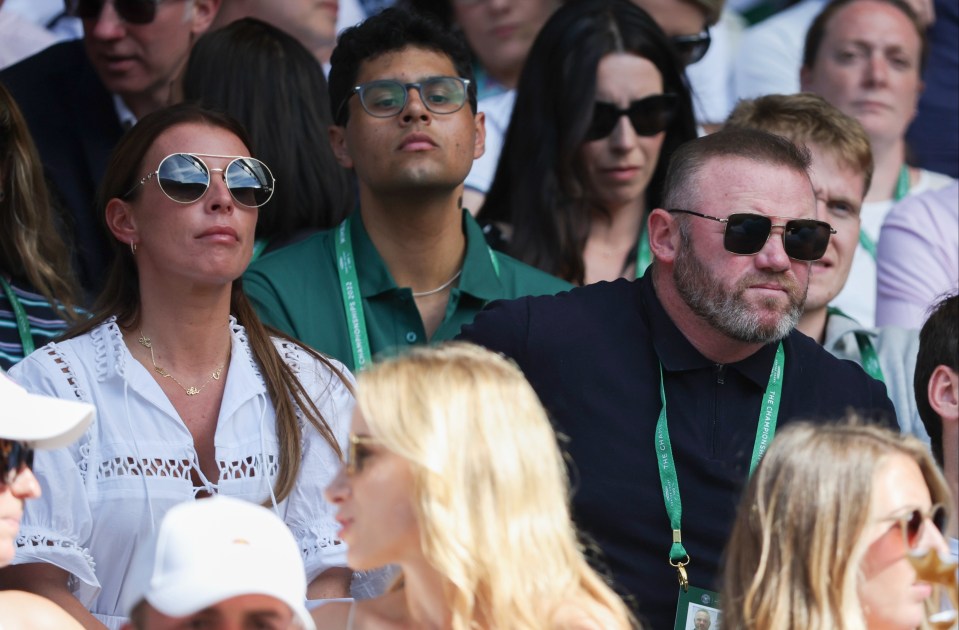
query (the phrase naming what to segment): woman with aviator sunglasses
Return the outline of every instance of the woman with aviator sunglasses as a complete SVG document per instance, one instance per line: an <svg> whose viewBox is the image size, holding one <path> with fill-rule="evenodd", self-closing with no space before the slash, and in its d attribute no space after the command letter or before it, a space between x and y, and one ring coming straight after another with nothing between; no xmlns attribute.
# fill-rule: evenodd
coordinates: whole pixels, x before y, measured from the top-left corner
<svg viewBox="0 0 959 630"><path fill-rule="evenodd" d="M681 144L696 137L690 96L681 67L666 36L646 13L627 0L588 0L564 4L547 22L530 51L518 88L516 104L496 174L478 218L487 225L491 243L523 261L576 284L641 275L650 259L643 234L647 210L658 206L670 155Z"/></svg>
<svg viewBox="0 0 959 630"><path fill-rule="evenodd" d="M813 630L856 629L909 630L928 627L926 617L931 585L921 580L907 556L929 552L949 556L943 534L952 499L946 484L925 446L913 437L862 424L853 418L835 425L794 424L778 432L744 493L726 550L722 626L746 630L774 628L786 630Z"/></svg>
<svg viewBox="0 0 959 630"><path fill-rule="evenodd" d="M274 507L302 546L312 597L347 595L349 578L331 509L315 499L337 470L352 405L351 378L341 365L262 325L243 293L240 278L251 258L257 214L271 198L274 182L267 166L251 156L245 133L233 119L189 105L179 105L145 116L117 145L102 185L97 205L115 241L112 273L89 321L69 331L65 340L39 348L11 372L28 389L96 405L98 420L73 446L37 455L35 471L51 490L27 507L15 565L0 572L0 585L36 591L55 601L89 627L121 627L125 580L137 541L150 534L169 507L219 492Z"/></svg>

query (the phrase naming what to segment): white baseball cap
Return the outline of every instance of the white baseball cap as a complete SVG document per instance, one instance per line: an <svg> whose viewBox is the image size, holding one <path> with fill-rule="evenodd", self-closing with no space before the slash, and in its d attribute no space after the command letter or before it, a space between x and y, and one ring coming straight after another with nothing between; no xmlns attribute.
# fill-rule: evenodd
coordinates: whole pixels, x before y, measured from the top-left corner
<svg viewBox="0 0 959 630"><path fill-rule="evenodd" d="M52 449L68 445L82 435L95 417L95 408L90 404L29 393L0 371L0 439L24 442L29 448Z"/></svg>
<svg viewBox="0 0 959 630"><path fill-rule="evenodd" d="M137 549L121 598L121 608L128 616L143 599L159 612L170 617L189 616L227 599L250 594L271 596L287 604L293 612L294 620L305 630L315 630L314 622L305 607L307 582L299 547L285 523L271 511L254 503L222 496L181 503L168 511L151 541Z"/></svg>

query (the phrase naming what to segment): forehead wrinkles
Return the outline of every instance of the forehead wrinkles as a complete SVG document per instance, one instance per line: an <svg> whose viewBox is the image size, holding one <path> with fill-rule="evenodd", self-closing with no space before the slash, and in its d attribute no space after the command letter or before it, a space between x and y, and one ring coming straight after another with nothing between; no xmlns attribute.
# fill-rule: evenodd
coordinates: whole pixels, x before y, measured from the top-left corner
<svg viewBox="0 0 959 630"><path fill-rule="evenodd" d="M738 156L713 157L699 175L701 182L693 182L694 194L704 207L712 207L714 211L722 215L734 212L756 212L773 216L802 218L816 216L816 199L812 184L807 173L798 171L786 165L772 164ZM803 190L797 197L797 185Z"/></svg>

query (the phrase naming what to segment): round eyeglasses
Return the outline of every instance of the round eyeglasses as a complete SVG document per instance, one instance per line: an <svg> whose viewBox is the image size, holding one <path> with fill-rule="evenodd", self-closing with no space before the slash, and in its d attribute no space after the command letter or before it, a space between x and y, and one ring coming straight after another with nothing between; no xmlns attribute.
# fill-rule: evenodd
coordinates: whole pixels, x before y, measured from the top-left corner
<svg viewBox="0 0 959 630"><path fill-rule="evenodd" d="M470 81L459 77L438 76L424 79L418 82L404 83L393 80L377 80L355 86L352 93L342 102L337 112L336 120L342 124L344 120L344 109L350 97L355 94L359 96L362 107L369 115L379 118L388 118L400 114L407 105L410 88L416 89L421 101L428 110L437 114L451 114L461 110L467 100Z"/></svg>
<svg viewBox="0 0 959 630"><path fill-rule="evenodd" d="M205 194L210 185L213 172L220 172L234 200L239 204L246 207L259 207L267 203L273 195L275 180L270 170L263 162L251 157L185 153L174 153L164 158L160 163L157 170L145 176L122 197L129 198L138 186L142 185L155 176L160 189L167 197L176 202L185 204L197 201ZM224 168L209 168L201 157L232 158L231 162Z"/></svg>

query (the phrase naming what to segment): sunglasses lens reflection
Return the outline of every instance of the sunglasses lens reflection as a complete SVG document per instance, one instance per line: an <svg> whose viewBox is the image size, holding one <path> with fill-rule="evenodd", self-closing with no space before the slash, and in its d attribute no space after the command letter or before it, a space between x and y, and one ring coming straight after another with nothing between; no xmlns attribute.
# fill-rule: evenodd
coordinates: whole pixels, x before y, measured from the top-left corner
<svg viewBox="0 0 959 630"><path fill-rule="evenodd" d="M273 194L272 177L263 163L251 158L242 158L233 161L227 169L226 176L227 185L236 201L241 204L250 207L259 207L266 203Z"/></svg>
<svg viewBox="0 0 959 630"><path fill-rule="evenodd" d="M161 190L171 199L180 203L191 203L200 199L210 186L210 171L201 159L193 155L180 153L169 156L160 164L158 179ZM226 171L226 180L227 186L236 202L247 207L259 207L268 202L273 193L273 177L266 165L253 158L237 158L228 165Z"/></svg>
<svg viewBox="0 0 959 630"><path fill-rule="evenodd" d="M174 154L164 159L159 168L158 182L162 191L173 200L182 203L191 203L201 198L209 186L210 180L210 174L205 164L197 158L188 154Z"/></svg>

